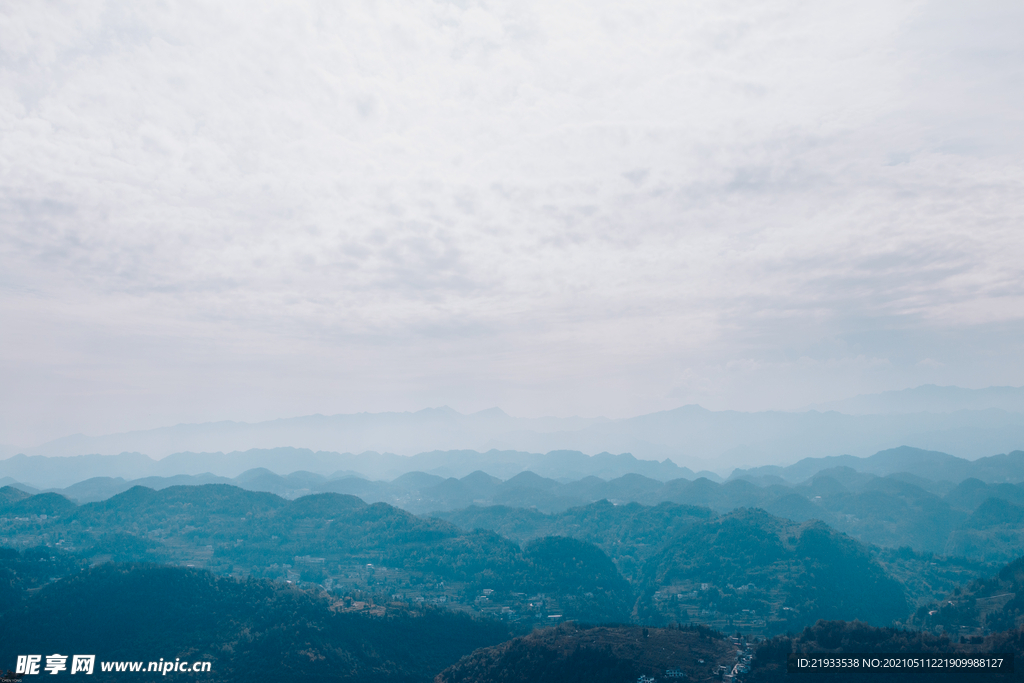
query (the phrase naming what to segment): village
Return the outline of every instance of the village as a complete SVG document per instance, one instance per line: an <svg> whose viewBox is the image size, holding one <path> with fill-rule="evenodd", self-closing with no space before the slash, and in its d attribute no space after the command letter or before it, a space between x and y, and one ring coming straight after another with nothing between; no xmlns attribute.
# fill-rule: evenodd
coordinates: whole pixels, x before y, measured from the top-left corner
<svg viewBox="0 0 1024 683"><path fill-rule="evenodd" d="M726 633L740 633L752 636L768 636L778 632L788 619L786 613L794 610L783 605L784 597L779 590L762 591L751 584L736 587L731 584L721 587L712 584L687 581L662 587L653 594L653 607L666 621L680 623L699 623Z"/></svg>
<svg viewBox="0 0 1024 683"><path fill-rule="evenodd" d="M421 573L367 563L339 563L328 569L325 557L296 556L293 564L271 565L262 573L280 583L291 583L304 588L318 588L338 598L335 608L341 611L365 611L372 614L384 615L389 605L405 608L421 606L435 606L503 620L525 627L539 627L561 623L564 619L556 598L545 594L530 594L518 592L500 592L490 588L476 589L464 582L438 581Z"/></svg>

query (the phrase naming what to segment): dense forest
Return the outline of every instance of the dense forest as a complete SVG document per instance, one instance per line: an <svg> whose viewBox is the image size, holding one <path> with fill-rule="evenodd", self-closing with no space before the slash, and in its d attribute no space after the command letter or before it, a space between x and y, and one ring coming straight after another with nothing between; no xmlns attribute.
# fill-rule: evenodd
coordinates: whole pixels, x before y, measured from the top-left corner
<svg viewBox="0 0 1024 683"><path fill-rule="evenodd" d="M643 623L658 626L674 623L706 623L716 628L768 635L798 629L822 619L855 618L880 626L898 622L922 627L921 609L940 603L957 587L992 575L999 566L903 549L869 547L817 520L797 522L745 507L722 515L706 507L666 503L651 506L600 501L554 514L506 506L472 507L435 517L418 516L384 503L368 504L354 496L329 492L292 499L220 484L152 489L135 487L103 501L78 505L55 493L31 495L10 487L0 488L0 543L26 549L47 548L64 577L82 563L144 561L205 568L218 574L319 586L336 594L358 591L431 604L445 604L523 624L544 625L568 619ZM962 619L954 625L963 630L1010 626L1018 615L1009 613L1002 621ZM932 618L931 626L953 625L953 621Z"/></svg>
<svg viewBox="0 0 1024 683"><path fill-rule="evenodd" d="M96 655L98 661L179 659L211 662L211 670L201 680L242 681L296 676L308 681L359 680L424 681L476 648L505 641L512 635L507 625L492 619L475 619L463 613L427 606L414 609L390 603L386 614L379 616L344 610L344 602L321 591L302 590L262 580L239 580L217 577L203 570L153 565L107 563L51 583L4 610L0 624L0 636L7 668L12 668L16 654L80 653ZM96 680L118 680L131 674L95 671ZM25 561L42 565L48 563L37 558Z"/></svg>
<svg viewBox="0 0 1024 683"><path fill-rule="evenodd" d="M644 676L705 660L692 676L729 670L770 681L781 652L828 646L821 624L836 623L868 633L914 633L935 647L992 648L997 642L1012 647L1024 616L1024 558L1000 565L900 548L871 547L819 520L794 521L752 507L722 513L696 505L596 502L555 513L506 506L472 507L432 517L334 492L291 499L221 484L152 489L138 486L105 500L79 505L54 492L32 495L10 487L0 488L0 594L5 652L93 651L111 660L170 656L213 661L220 680L239 680L261 671L316 678L338 677L414 680L484 680L500 669L518 673L502 680L538 680L539 670L591 672L589 681ZM648 656L640 641L679 654L675 665ZM709 656L683 657L702 644Z"/></svg>

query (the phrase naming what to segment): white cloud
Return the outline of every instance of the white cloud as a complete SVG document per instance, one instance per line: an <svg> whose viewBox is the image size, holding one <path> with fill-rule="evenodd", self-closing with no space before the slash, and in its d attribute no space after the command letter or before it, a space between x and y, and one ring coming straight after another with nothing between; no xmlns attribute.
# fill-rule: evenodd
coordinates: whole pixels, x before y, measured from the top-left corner
<svg viewBox="0 0 1024 683"><path fill-rule="evenodd" d="M316 411L403 409L447 402L467 410L498 404L517 414L630 414L674 405L683 376L716 406L787 407L915 382L1021 383L1022 254L1022 12L1012 3L777 2L755 3L272 3L129 5L111 3L15 4L0 8L0 312L14 334L4 336L0 375L13 389L3 401L0 440L28 440L78 429L94 432L188 419L257 418ZM802 356L815 360L784 401L771 386ZM853 371L860 358L885 359L883 366Z"/></svg>

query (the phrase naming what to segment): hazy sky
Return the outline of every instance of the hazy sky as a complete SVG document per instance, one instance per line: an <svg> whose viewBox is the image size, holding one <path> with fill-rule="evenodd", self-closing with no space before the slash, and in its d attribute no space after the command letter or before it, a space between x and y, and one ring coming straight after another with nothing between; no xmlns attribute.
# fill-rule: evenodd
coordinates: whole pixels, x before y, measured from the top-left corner
<svg viewBox="0 0 1024 683"><path fill-rule="evenodd" d="M716 409L796 408L813 402L931 382L971 387L1024 383L1024 7L1021 2L770 1L250 2L0 2L0 443L30 444L76 431L93 434L199 420L255 420L304 414L417 409L447 404L465 413L497 405L514 415L633 415L695 402Z"/></svg>

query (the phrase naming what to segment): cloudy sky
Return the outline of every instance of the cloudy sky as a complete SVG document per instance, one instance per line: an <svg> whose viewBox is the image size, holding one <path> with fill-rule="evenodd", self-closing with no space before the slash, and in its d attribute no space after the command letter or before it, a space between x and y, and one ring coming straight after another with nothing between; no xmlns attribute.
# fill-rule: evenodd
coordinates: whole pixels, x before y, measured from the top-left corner
<svg viewBox="0 0 1024 683"><path fill-rule="evenodd" d="M935 383L975 387L1024 384L1024 9L1020 2L797 1L516 0L507 2L0 2L0 443L31 444L73 432L95 434L191 421L265 419L315 413L410 410L447 404L465 413L498 405L513 415L629 416L695 402L713 409L789 409L861 393Z"/></svg>

